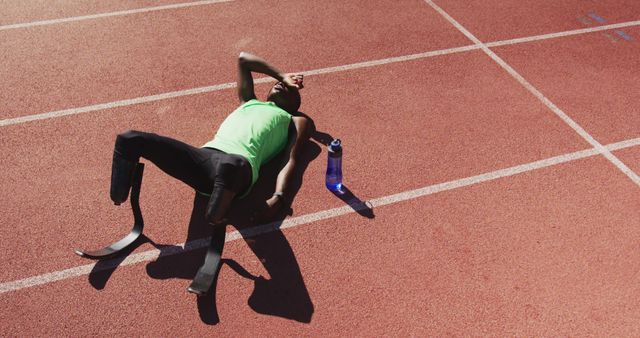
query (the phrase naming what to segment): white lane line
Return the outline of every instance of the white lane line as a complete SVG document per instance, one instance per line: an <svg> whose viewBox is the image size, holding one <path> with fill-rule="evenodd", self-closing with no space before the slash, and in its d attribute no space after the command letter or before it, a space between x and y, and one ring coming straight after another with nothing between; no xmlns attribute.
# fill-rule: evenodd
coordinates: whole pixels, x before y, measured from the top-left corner
<svg viewBox="0 0 640 338"><path fill-rule="evenodd" d="M25 28L38 26L49 25L88 20L109 17L129 15L148 12L165 10L182 8L206 5L218 3L230 2L235 0L205 0L201 1L198 1L186 3L182 3L142 8L112 12L102 13L90 15L71 17L38 21L23 23L12 24L0 26L0 31L7 30Z"/></svg>
<svg viewBox="0 0 640 338"><path fill-rule="evenodd" d="M444 55L463 52L480 49L480 47L473 45L469 45L467 46L457 47L433 51L402 56L355 63L339 66L324 68L301 72L305 75L315 75L338 72L347 71L362 68L377 66L394 63L404 62L414 60Z"/></svg>
<svg viewBox="0 0 640 338"><path fill-rule="evenodd" d="M192 95L201 94L227 89L234 88L238 85L235 82L221 84L188 89L134 98L87 106L67 109L0 120L0 127L24 123L32 121L48 119L120 107L127 106ZM344 65L299 72L306 76L345 71L387 64L419 59L448 54L457 53L481 48L474 45L446 49L397 57L388 58ZM275 81L269 77L254 79L254 83L265 83Z"/></svg>
<svg viewBox="0 0 640 338"><path fill-rule="evenodd" d="M359 205L344 206L286 219L282 222L274 222L227 233L225 241L228 242L237 240L241 238L248 238L275 231L294 227L332 218L351 213L370 207L377 207L409 200L445 191L490 181L585 158L601 154L596 147L511 167L473 176L411 190L374 199ZM87 275L94 269L94 263L30 277L14 281L0 283L0 294L80 276ZM103 261L99 271L117 266L125 266L156 259L160 256L164 257L206 247L210 238L204 238L160 250L154 249L128 256L121 264L117 260ZM640 145L640 137L612 144L607 146L608 151L612 151Z"/></svg>
<svg viewBox="0 0 640 338"><path fill-rule="evenodd" d="M636 185L640 186L640 177L629 168L610 152L577 123L558 107L507 63L484 44L470 32L431 0L424 1L435 10L475 44L481 48L487 55L497 63L532 94L551 110L584 139L588 142L603 155L631 179Z"/></svg>
<svg viewBox="0 0 640 338"><path fill-rule="evenodd" d="M570 36L589 33L635 26L640 25L640 20L632 21L614 24L592 27L581 29L552 33L507 40L484 43L484 45L490 48L507 45L511 45L535 41L542 40L551 39Z"/></svg>
<svg viewBox="0 0 640 338"><path fill-rule="evenodd" d="M210 92L225 89L236 87L236 82L229 83L170 92L159 94L128 99L99 104L76 108L67 109L50 112L0 120L0 127L23 123L31 121L41 120L96 111L156 101Z"/></svg>
<svg viewBox="0 0 640 338"><path fill-rule="evenodd" d="M622 141L608 145L607 148L609 151L613 151L626 148L635 146L640 145L640 138L634 138L636 139L631 139L623 141Z"/></svg>
<svg viewBox="0 0 640 338"><path fill-rule="evenodd" d="M145 103L190 95L201 94L236 87L236 82L194 88L140 97L81 107L67 109L0 120L0 127L28 122L84 113L113 108ZM479 44L465 46L395 57L355 63L339 66L323 68L301 72L305 75L316 75L357 69L426 58L481 49ZM549 39L610 29L640 25L640 21L632 21L623 23L555 33L494 42L487 44L493 46L511 45L533 41ZM268 78L256 79L257 83L272 81Z"/></svg>

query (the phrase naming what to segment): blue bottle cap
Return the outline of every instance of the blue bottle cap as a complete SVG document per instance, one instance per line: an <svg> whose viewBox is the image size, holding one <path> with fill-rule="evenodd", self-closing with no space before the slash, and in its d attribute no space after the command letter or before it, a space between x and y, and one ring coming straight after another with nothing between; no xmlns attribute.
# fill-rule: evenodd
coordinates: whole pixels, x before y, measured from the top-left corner
<svg viewBox="0 0 640 338"><path fill-rule="evenodd" d="M339 139L335 139L331 142L330 147L330 149L334 151L335 151L341 148L341 140Z"/></svg>

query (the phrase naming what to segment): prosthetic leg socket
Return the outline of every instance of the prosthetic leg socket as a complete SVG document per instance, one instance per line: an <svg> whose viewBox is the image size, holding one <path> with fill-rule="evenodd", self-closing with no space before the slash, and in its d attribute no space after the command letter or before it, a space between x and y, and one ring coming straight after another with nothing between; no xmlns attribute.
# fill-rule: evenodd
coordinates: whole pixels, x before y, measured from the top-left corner
<svg viewBox="0 0 640 338"><path fill-rule="evenodd" d="M127 200L132 183L133 175L137 162L131 161L125 158L118 152L114 151L112 166L110 196L115 205L119 205Z"/></svg>

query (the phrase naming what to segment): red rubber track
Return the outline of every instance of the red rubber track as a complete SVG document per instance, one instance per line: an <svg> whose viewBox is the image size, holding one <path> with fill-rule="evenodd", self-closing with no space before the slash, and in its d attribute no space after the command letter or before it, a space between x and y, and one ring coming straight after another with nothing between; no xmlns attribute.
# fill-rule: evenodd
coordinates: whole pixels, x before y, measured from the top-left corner
<svg viewBox="0 0 640 338"><path fill-rule="evenodd" d="M458 54L307 78L307 86L314 90L303 90L304 102L302 110L313 116L320 131L342 138L345 144L345 184L362 200L374 198L542 159L587 148L587 144L480 52ZM16 268L2 271L2 281L79 264L81 259L54 259L67 256L70 244L85 248L95 241L105 243L123 233L130 224L130 212L113 206L108 198L108 189L113 142L117 132L130 128L152 131L179 139L194 145L201 145L213 136L215 128L237 103L233 89L215 93L7 127L2 137L5 157L4 172L14 173L15 180L3 186L4 196L11 196L19 209L7 214L13 227L2 230L2 237L11 239L2 254L17 264ZM178 243L183 241L194 192L151 167L145 173L141 203L150 236L163 242ZM325 158L318 145L313 142L308 151L318 157L307 169L305 182L293 207L298 215L343 205L341 201L325 191L323 183ZM39 265L30 264L33 252L23 252L20 237L38 224L61 217L61 203L67 208L78 208L77 218L64 223L64 227L43 228L30 236L45 243L63 233L66 240L48 249ZM40 141L43 135L64 141L43 147ZM403 79L403 87L390 83L389 78ZM267 92L267 84L256 87L258 92ZM47 163L46 167L28 165L31 163Z"/></svg>
<svg viewBox="0 0 640 338"><path fill-rule="evenodd" d="M240 0L234 2L86 21L4 32L0 45L3 51L3 72L0 78L0 118L16 117L191 88L236 81L236 58L240 51L249 50L290 71L306 70L458 46L468 44L464 37L439 16L419 1L404 2L382 1L376 6L369 6L367 1L344 2L340 1L292 1ZM30 93L30 100L25 100L24 93Z"/></svg>
<svg viewBox="0 0 640 338"><path fill-rule="evenodd" d="M258 237L250 243L262 255L257 258L244 241L229 242L225 254L253 275L265 277L254 281L240 276L225 264L222 269L217 294L219 324L213 327L202 322L193 296L182 290L189 283L179 276L195 272L197 255L189 254L117 270L104 291L96 292L82 277L11 293L1 329L9 335L119 334L162 336L178 333L188 335L329 335L333 336L430 335L555 335L635 336L640 312L635 303L640 294L635 272L640 266L640 254L635 249L640 238L640 229L628 221L637 216L638 189L603 158L592 158L377 209L373 221L354 214L287 231ZM285 258L292 252L296 254L294 263ZM276 271L269 276L263 265ZM313 311L310 324L303 323Z"/></svg>
<svg viewBox="0 0 640 338"><path fill-rule="evenodd" d="M204 335L338 336L549 335L635 336L640 330L637 242L640 238L640 188L603 156L596 156L376 208L364 217L356 213L303 224L291 229L227 243L216 295L218 317L212 310L213 299L197 300L185 291L205 252L200 250L118 268L112 275L83 276L0 294L1 316L0 332L9 336L129 335L133 336ZM337 2L239 0L227 3L0 32L4 59L0 72L0 119L235 81L235 58L242 49L261 55L285 71L308 70L472 44L424 1ZM343 139L345 184L363 201L590 148L579 135L480 50L306 77L302 110L313 117L320 132ZM89 263L73 254L72 248L95 248L123 236L132 223L129 207L114 207L108 197L111 152L116 134L127 129L148 130L199 146L209 140L224 117L238 105L234 88L213 92L2 127L0 134L0 204L3 210L0 282L4 283ZM631 89L638 80L639 28L625 28L632 40L610 40L601 32L494 48L495 52L602 144L639 138L638 94ZM436 3L484 42L582 27L575 19L587 10L583 1L554 7L529 3L518 5L547 18L544 26L522 19L523 10L509 4L489 8L490 2L471 2L466 10L458 2L442 0ZM184 242L194 201L194 191L148 165L140 198L148 237L162 246ZM306 171L291 211L298 216L345 205L322 186L326 157L324 146L313 139L305 150ZM2 24L148 6L112 1L93 7L82 4L39 11L35 2L5 15ZM636 20L622 4L602 3L591 9L612 22ZM640 146L612 152L636 173L640 173ZM265 178L258 189L268 190L274 183ZM93 279L109 279L96 291ZM266 94L269 84L259 84L255 91ZM136 252L154 248L146 242ZM489 22L497 17L504 27Z"/></svg>
<svg viewBox="0 0 640 338"><path fill-rule="evenodd" d="M159 6L180 3L184 1L174 0L163 0L159 1L151 0L126 1L120 0L88 1L82 0L47 1L39 0L23 0L19 2L7 2L3 3L2 12L0 18L0 25L20 24L37 21L50 20L72 17L91 15Z"/></svg>
<svg viewBox="0 0 640 338"><path fill-rule="evenodd" d="M637 20L640 12L640 3L634 0L568 0L564 1L544 0L441 0L436 3L469 30L478 38L484 42L509 39L602 25Z"/></svg>
<svg viewBox="0 0 640 338"><path fill-rule="evenodd" d="M541 91L553 102L560 107L597 140L604 144L616 142L631 138L637 137L640 130L640 116L637 103L640 99L640 91L634 90L640 81L640 27L632 27L621 30L636 40L627 41L611 31L594 33L564 38L496 48L496 53L520 72L524 77ZM612 34L617 36L617 40L612 42L603 34Z"/></svg>
<svg viewBox="0 0 640 338"><path fill-rule="evenodd" d="M615 155L619 157L624 162L629 164L629 167L636 173L640 171L640 149L636 148L625 149L615 152Z"/></svg>

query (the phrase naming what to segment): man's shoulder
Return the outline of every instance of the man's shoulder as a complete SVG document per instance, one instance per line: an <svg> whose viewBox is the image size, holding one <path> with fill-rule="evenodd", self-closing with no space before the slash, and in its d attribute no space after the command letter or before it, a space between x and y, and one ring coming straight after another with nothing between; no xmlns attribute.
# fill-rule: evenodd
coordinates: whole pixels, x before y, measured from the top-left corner
<svg viewBox="0 0 640 338"><path fill-rule="evenodd" d="M310 134L314 132L315 128L315 127L314 123L312 119L305 115L295 115L291 117L291 122L295 127L297 131L298 129L298 133Z"/></svg>

